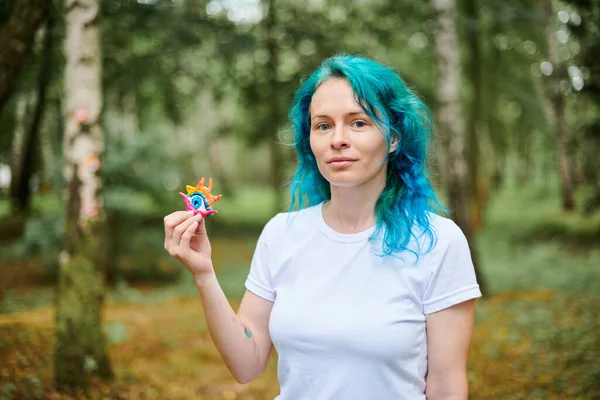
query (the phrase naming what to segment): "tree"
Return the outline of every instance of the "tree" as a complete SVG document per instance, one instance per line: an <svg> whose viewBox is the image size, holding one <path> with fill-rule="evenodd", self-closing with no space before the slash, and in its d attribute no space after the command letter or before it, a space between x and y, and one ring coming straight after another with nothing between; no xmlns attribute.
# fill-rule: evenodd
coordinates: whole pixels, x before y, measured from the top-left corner
<svg viewBox="0 0 600 400"><path fill-rule="evenodd" d="M52 2L48 0L17 0L10 18L0 32L0 111L12 93L17 78L31 51L38 26L42 23L47 16Z"/></svg>
<svg viewBox="0 0 600 400"><path fill-rule="evenodd" d="M467 19L466 39L469 56L469 61L466 65L467 77L471 84L472 94L469 106L469 114L467 130L467 154L468 166L470 174L471 204L474 232L480 231L482 224L487 188L490 184L482 179L479 166L480 162L479 155L481 146L479 139L479 135L483 134L485 119L483 114L484 110L483 80L482 73L483 68L481 43L483 30L481 20L479 16L480 5L478 0L469 0L464 3Z"/></svg>
<svg viewBox="0 0 600 400"><path fill-rule="evenodd" d="M437 87L439 129L444 153L443 165L446 175L445 182L450 208L453 213L453 217L464 233L470 245L473 261L475 265L478 281L483 292L485 287L483 278L479 272L472 222L468 212L468 208L470 196L470 178L464 152L464 124L460 102L460 64L458 43L455 24L456 6L455 0L433 0L433 5L436 15L438 28L435 35L438 76Z"/></svg>
<svg viewBox="0 0 600 400"><path fill-rule="evenodd" d="M600 149L600 59L598 55L600 51L600 29L597 21L600 16L600 0L570 0L566 2L572 6L578 17L569 19L569 28L576 37L581 45L581 51L577 57L579 64L589 70L589 75L582 74L581 69L575 68L571 81L580 80L581 99L583 114L578 116L578 122L574 130L581 132L579 158L584 170L585 180L593 189L589 196L585 201L584 210L590 212L600 208L600 160L598 156Z"/></svg>
<svg viewBox="0 0 600 400"><path fill-rule="evenodd" d="M40 133L46 104L47 90L49 85L52 68L53 36L54 17L50 11L43 31L43 42L41 58L39 65L35 104L31 115L25 110L18 115L17 126L22 125L19 129L15 129L13 140L13 160L12 164L13 178L11 182L10 192L11 206L13 214L28 213L31 194L31 179L36 166L35 159L40 147ZM26 121L30 121L26 128Z"/></svg>
<svg viewBox="0 0 600 400"><path fill-rule="evenodd" d="M102 107L100 42L98 24L99 18L99 0L66 0L66 38L64 46L66 59L65 74L65 106L66 110L64 148L66 163L65 175L68 187L66 194L66 225L63 249L60 255L60 266L56 313L55 384L60 391L87 386L90 376L112 377L112 373L105 347L105 340L101 327L101 313L104 296L104 287L101 254L101 235L105 219L99 191L101 187L100 171L103 148L103 135L100 123L100 116Z"/></svg>
<svg viewBox="0 0 600 400"><path fill-rule="evenodd" d="M266 48L269 58L266 65L267 75L267 89L264 93L268 96L262 100L267 102L271 113L267 118L265 125L271 134L269 142L269 146L271 158L271 171L272 169L271 183L275 193L274 212L279 212L283 203L283 185L285 178L283 159L280 147L278 131L281 125L281 121L280 117L282 113L279 106L280 102L277 96L280 86L277 79L277 70L279 63L279 47L275 37L277 26L277 9L275 0L267 0L266 4L267 14L264 23L264 32Z"/></svg>
<svg viewBox="0 0 600 400"><path fill-rule="evenodd" d="M568 211L572 211L575 207L573 192L574 188L567 145L567 130L565 116L565 99L560 86L561 80L565 78L565 70L561 64L558 53L558 43L556 35L557 26L554 0L545 0L545 7L549 11L548 20L546 27L547 43L547 49L549 60L554 69L554 73L550 76L548 86L548 95L552 111L553 126L556 136L557 153L560 171L561 193L563 210Z"/></svg>

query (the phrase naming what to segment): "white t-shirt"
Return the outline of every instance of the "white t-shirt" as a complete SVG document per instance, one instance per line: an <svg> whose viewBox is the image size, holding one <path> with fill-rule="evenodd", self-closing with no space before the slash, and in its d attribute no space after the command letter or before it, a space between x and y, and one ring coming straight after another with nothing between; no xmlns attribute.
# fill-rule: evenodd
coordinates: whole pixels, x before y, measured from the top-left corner
<svg viewBox="0 0 600 400"><path fill-rule="evenodd" d="M245 285L248 290L265 299L274 302L269 325L270 335L278 356L279 400L398 399L425 400L425 380L427 365L426 315L481 295L475 276L467 241L458 226L451 220L431 214L431 223L437 236L437 244L428 254L421 255L417 263L410 252L402 253L403 260L375 255L368 239L376 227L354 234L341 234L330 228L323 220L321 204L291 214L280 213L268 222L260 236ZM413 240L409 247L416 249L417 240ZM420 245L427 245L423 238Z"/></svg>

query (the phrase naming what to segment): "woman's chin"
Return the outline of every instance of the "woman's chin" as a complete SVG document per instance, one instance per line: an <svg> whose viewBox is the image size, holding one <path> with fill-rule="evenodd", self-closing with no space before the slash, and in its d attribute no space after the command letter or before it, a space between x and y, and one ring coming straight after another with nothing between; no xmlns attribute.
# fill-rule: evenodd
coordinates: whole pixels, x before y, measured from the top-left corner
<svg viewBox="0 0 600 400"><path fill-rule="evenodd" d="M339 176L326 178L332 187L349 188L359 186L362 182L358 177L352 176Z"/></svg>
<svg viewBox="0 0 600 400"><path fill-rule="evenodd" d="M376 181L381 181L382 185L385 186L385 171L380 171L373 175L365 173L356 173L359 171L340 171L336 173L329 173L322 176L329 182L332 187L347 188L352 188L366 185L371 188Z"/></svg>

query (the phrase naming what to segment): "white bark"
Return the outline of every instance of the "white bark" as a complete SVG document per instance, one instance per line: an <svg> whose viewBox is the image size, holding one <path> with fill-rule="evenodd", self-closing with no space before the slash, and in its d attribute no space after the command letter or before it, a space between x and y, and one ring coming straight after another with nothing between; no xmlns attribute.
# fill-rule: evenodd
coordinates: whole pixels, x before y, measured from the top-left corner
<svg viewBox="0 0 600 400"><path fill-rule="evenodd" d="M439 129L445 154L442 173L446 175L445 179L450 203L457 219L462 223L468 223L466 212L468 196L468 174L467 165L464 154L464 124L460 102L460 63L456 30L454 19L455 13L455 0L433 0L433 5L437 15L438 28L435 35L438 76L438 84L437 97L439 105Z"/></svg>
<svg viewBox="0 0 600 400"><path fill-rule="evenodd" d="M483 278L479 272L478 260L473 232L473 224L469 214L469 202L471 193L469 172L465 156L464 135L465 128L460 101L460 67L459 46L457 38L455 22L456 8L455 0L433 0L434 9L437 15L437 30L435 34L437 67L438 71L438 89L437 94L439 105L439 130L446 156L442 172L447 176L444 180L453 217L468 239L479 284L483 292L485 286Z"/></svg>
<svg viewBox="0 0 600 400"><path fill-rule="evenodd" d="M66 0L67 16L65 51L66 58L65 75L65 106L66 110L64 150L67 161L65 176L68 183L76 179L80 182L78 195L80 199L78 217L80 226L84 226L87 219L98 216L101 211L102 203L98 192L102 186L99 176L101 157L103 149L103 136L99 121L102 103L101 78L101 59L99 33L97 22L99 11L98 0ZM88 113L85 122L78 120L78 113Z"/></svg>
<svg viewBox="0 0 600 400"><path fill-rule="evenodd" d="M105 340L101 327L101 313L104 297L104 282L102 248L102 234L104 214L99 193L101 181L99 176L103 146L103 137L99 119L102 105L100 44L98 26L99 0L66 0L65 85L65 107L66 111L64 149L67 162L65 173L67 181L66 227L63 250L60 255L60 271L56 306L54 379L58 390L68 390L88 387L91 374L108 378L113 375L105 348Z"/></svg>

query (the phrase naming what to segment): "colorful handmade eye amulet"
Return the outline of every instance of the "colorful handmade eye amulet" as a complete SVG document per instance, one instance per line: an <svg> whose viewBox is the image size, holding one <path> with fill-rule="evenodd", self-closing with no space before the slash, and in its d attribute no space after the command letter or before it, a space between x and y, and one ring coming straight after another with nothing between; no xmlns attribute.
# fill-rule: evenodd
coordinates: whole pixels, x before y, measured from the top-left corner
<svg viewBox="0 0 600 400"><path fill-rule="evenodd" d="M211 192L213 185L212 179L209 179L208 187L204 186L205 180L203 176L196 186L186 185L187 195L181 192L178 192L184 200L186 211L193 211L195 215L200 214L204 217L217 213L217 210L212 209L213 204L220 199L221 199L222 195L213 196Z"/></svg>

